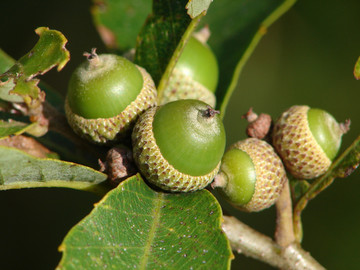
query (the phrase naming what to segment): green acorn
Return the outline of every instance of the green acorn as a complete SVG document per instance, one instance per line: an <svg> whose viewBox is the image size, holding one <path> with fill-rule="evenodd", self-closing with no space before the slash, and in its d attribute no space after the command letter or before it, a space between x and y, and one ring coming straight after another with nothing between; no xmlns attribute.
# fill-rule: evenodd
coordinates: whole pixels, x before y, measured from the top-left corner
<svg viewBox="0 0 360 270"><path fill-rule="evenodd" d="M238 142L231 146L225 153L223 157L220 171L211 187L220 187L220 193L232 204L238 209L249 212L260 211L271 206L275 203L279 196L286 178L285 170L281 160L270 145L264 141L254 138L249 138Z"/></svg>
<svg viewBox="0 0 360 270"><path fill-rule="evenodd" d="M348 131L350 122L343 124L339 124L334 117L325 111L320 109L314 109L307 106L293 106L283 113L276 123L273 130L273 145L281 157L285 166L291 174L300 179L311 179L320 176L326 172L337 154L341 144L342 135Z"/></svg>
<svg viewBox="0 0 360 270"><path fill-rule="evenodd" d="M203 101L213 107L215 106L216 101L214 93L217 87L219 72L216 57L207 44L200 41L196 37L191 37L185 46L183 51L174 68L162 97L161 104L180 99L197 99Z"/></svg>
<svg viewBox="0 0 360 270"><path fill-rule="evenodd" d="M186 192L198 190L207 186L213 179L219 170L221 158L224 152L225 144L225 131L221 120L217 112L207 104L198 100L178 100L159 107L150 108L138 120L133 130L132 136L134 160L141 172L149 182L165 190Z"/></svg>
<svg viewBox="0 0 360 270"><path fill-rule="evenodd" d="M132 63L126 59L120 56L112 54L105 54L97 55L94 49L91 54L87 54L88 60L80 65L74 72L70 80L65 105L65 110L68 121L73 130L78 134L92 142L102 144L114 142L122 138L128 134L139 115L148 108L156 105L156 99L157 97L155 85L150 75L142 68Z"/></svg>

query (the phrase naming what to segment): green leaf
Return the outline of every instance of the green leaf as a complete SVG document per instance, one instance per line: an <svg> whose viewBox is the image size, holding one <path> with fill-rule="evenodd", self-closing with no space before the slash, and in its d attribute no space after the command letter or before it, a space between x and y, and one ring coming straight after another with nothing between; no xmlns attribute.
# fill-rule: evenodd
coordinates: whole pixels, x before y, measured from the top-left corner
<svg viewBox="0 0 360 270"><path fill-rule="evenodd" d="M93 5L91 11L94 23L106 46L111 49L127 50L135 47L136 38L147 16L151 11L151 0L93 0Z"/></svg>
<svg viewBox="0 0 360 270"><path fill-rule="evenodd" d="M89 189L93 189L94 187L107 179L106 175L88 167L68 162L61 161L53 159L44 159L36 158L16 149L0 146L0 190L40 187L64 187L84 190Z"/></svg>
<svg viewBox="0 0 360 270"><path fill-rule="evenodd" d="M343 178L348 176L359 166L360 162L360 136L358 136L354 142L334 161L326 173L313 181L310 186L307 190L297 202L294 208L294 229L296 237L300 241L302 237L301 214L307 205L310 200L316 197L319 193L332 184L335 178Z"/></svg>
<svg viewBox="0 0 360 270"><path fill-rule="evenodd" d="M35 76L45 73L57 65L57 70L60 71L70 59L70 55L64 46L67 42L66 38L59 32L55 30L50 30L45 27L39 27L34 31L40 36L39 40L31 51L22 57L5 73L0 75L0 79L4 82L0 82L0 92L4 92L4 89L9 92L9 84L13 84L11 89L11 93L16 94L22 98L28 103L34 99L41 98L40 91L37 85L40 80L34 79Z"/></svg>
<svg viewBox="0 0 360 270"><path fill-rule="evenodd" d="M19 135L25 132L29 129L34 126L34 123L30 124L25 123L16 121L6 121L0 120L0 139L6 138L6 137L15 135Z"/></svg>
<svg viewBox="0 0 360 270"><path fill-rule="evenodd" d="M188 9L188 13L191 18L193 19L202 13L207 11L210 5L213 0L189 0L188 4L186 5L186 9Z"/></svg>
<svg viewBox="0 0 360 270"><path fill-rule="evenodd" d="M96 206L93 211L70 231L59 248L63 253L62 259L57 269L125 269L130 267L134 269L207 269L230 269L230 261L233 257L227 238L221 230L220 225L222 215L220 206L214 197L206 190L193 193L179 194L172 194L154 191L144 183L140 176L135 176L123 182L115 189L107 194Z"/></svg>
<svg viewBox="0 0 360 270"><path fill-rule="evenodd" d="M166 84L170 74L185 44L202 16L202 14L192 20L187 13L185 7L188 2L187 0L176 0L172 1L164 0L153 0L153 13L149 16L138 37L136 48L135 62L146 69L151 75L157 87L159 101L161 98L162 92Z"/></svg>
<svg viewBox="0 0 360 270"><path fill-rule="evenodd" d="M14 65L15 61L16 60L14 60L0 48L0 74L1 74L7 71L10 67Z"/></svg>
<svg viewBox="0 0 360 270"><path fill-rule="evenodd" d="M21 102L23 101L22 97L19 96L15 94L11 94L9 93L15 86L14 80L12 79L6 83L2 88L1 85L1 78L0 80L0 99L9 101L10 102ZM15 64L15 60L7 54L1 49L0 50L0 74L4 73L5 72L9 69Z"/></svg>
<svg viewBox="0 0 360 270"><path fill-rule="evenodd" d="M58 110L63 112L64 108L64 102L63 98L59 92L55 90L43 81L40 81L39 84L40 89L45 92L47 101ZM0 99L6 99L11 102L20 102L23 100L22 97L15 94L9 95L9 91L10 91L14 88L15 84L12 82L7 84L9 85L3 87L2 92L0 89ZM0 48L0 73L4 73L11 67L15 64L16 61L2 50Z"/></svg>
<svg viewBox="0 0 360 270"><path fill-rule="evenodd" d="M13 78L11 78L2 84L0 80L0 99L5 101L12 102L23 102L23 97L20 96L11 92L15 87L16 85Z"/></svg>
<svg viewBox="0 0 360 270"><path fill-rule="evenodd" d="M360 78L360 56L357 60L356 64L355 65L354 70L353 74L354 72L354 76L358 81Z"/></svg>
<svg viewBox="0 0 360 270"><path fill-rule="evenodd" d="M60 31L52 30L46 27L38 27L35 31L39 36L39 40L31 51L19 59L17 62L10 70L11 73L15 73L18 72L22 76L27 79L35 77L39 74L43 74L57 65L57 70L60 71L66 64L70 60L70 55L65 47L67 40Z"/></svg>
<svg viewBox="0 0 360 270"><path fill-rule="evenodd" d="M297 0L242 0L238 1L228 0L222 0L220 1L214 1L203 21L204 24L208 24L212 34L209 40L209 44L215 53L217 57L220 67L219 85L216 92L217 100L217 106L222 113L223 118L226 108L232 94L236 87L242 70L249 57L262 37L266 32L268 27L291 7Z"/></svg>

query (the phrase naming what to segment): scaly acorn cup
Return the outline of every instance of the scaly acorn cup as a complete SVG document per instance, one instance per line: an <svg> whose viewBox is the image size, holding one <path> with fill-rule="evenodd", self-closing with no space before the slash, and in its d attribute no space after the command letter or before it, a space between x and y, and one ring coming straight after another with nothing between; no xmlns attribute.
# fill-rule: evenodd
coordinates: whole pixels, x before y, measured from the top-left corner
<svg viewBox="0 0 360 270"><path fill-rule="evenodd" d="M260 211L269 207L275 203L279 196L286 178L286 172L281 160L269 144L262 140L254 138L248 138L232 145L225 153L222 159L221 168L212 185L213 188L220 187L220 193L233 205L237 208L244 211L251 212Z"/></svg>
<svg viewBox="0 0 360 270"><path fill-rule="evenodd" d="M213 107L215 106L216 100L214 93L217 87L219 72L216 57L207 44L201 42L194 37L191 37L185 47L172 72L167 86L164 91L160 104L164 104L174 100L185 99L197 99L203 101Z"/></svg>
<svg viewBox="0 0 360 270"><path fill-rule="evenodd" d="M178 100L161 106L148 109L138 120L133 130L132 136L134 160L141 172L149 182L165 190L186 192L199 190L207 186L213 179L217 173L220 167L220 163L225 147L225 131L221 120L217 112L207 104L198 100Z"/></svg>
<svg viewBox="0 0 360 270"><path fill-rule="evenodd" d="M349 121L344 124L339 124L330 114L323 110L319 109L314 109L307 106L293 106L284 112L276 122L273 131L273 145L283 161L285 166L292 175L300 179L311 179L319 176L325 173L328 169L340 148L342 135L348 131L350 122Z"/></svg>
<svg viewBox="0 0 360 270"><path fill-rule="evenodd" d="M142 68L120 56L112 54L105 54L97 55L94 49L91 54L87 54L88 60L80 65L74 72L70 80L65 105L65 110L68 121L70 125L76 133L92 142L100 144L112 143L130 134L131 128L140 114L148 108L156 105L157 92L153 81L150 75Z"/></svg>

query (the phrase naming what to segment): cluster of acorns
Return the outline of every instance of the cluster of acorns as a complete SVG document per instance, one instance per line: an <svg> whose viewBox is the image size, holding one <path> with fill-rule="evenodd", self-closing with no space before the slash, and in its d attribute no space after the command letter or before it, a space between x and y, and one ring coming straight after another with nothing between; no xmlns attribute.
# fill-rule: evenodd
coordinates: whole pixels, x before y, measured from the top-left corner
<svg viewBox="0 0 360 270"><path fill-rule="evenodd" d="M225 152L225 131L218 111L214 110L215 102L214 92L217 86L218 70L216 59L209 47L195 38L191 38L184 50L174 70L159 106L157 106L157 92L151 76L142 68L120 56L111 54L97 55L95 51L87 55L88 60L78 67L71 78L65 104L65 109L69 124L76 133L94 143L112 145L131 136L134 160L139 170L149 182L165 190L175 192L188 192L202 189L216 178L222 194L235 206L246 211L259 211L272 205L278 198L287 176L283 164L295 176L302 179L314 178L324 173L329 167L339 148L344 127L336 122L333 117L324 111L303 106L295 106L286 111L274 125L272 137L272 143L276 150L269 144L263 140L251 138L235 143Z"/></svg>

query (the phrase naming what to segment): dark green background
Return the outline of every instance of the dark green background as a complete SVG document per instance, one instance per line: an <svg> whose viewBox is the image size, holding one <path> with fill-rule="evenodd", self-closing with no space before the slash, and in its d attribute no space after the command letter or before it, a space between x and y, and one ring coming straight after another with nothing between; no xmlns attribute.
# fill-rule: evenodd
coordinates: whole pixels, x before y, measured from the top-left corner
<svg viewBox="0 0 360 270"><path fill-rule="evenodd" d="M351 143L360 133L360 116L359 112L360 82L355 80L352 74L354 64L360 53L359 15L360 0L338 1L334 0L322 1L301 0L286 14L270 28L245 67L240 79L238 88L229 105L225 119L225 125L229 144L244 138L245 121L239 117L251 106L258 112L266 112L277 118L284 109L296 104L304 104L328 110L340 121L351 118L352 122L351 130L344 138L343 149ZM90 211L98 198L94 195L83 192L63 189L32 189L34 190L0 191L0 203L2 207L0 223L0 269L53 269L60 258L57 248L68 230ZM99 52L105 52L104 47L93 26L89 12L90 2L85 0L67 1L15 1L2 3L0 47L15 58L19 58L30 50L37 40L34 29L42 25L62 31L69 41L67 48L71 54L71 60L62 72L51 71L42 77L50 84L62 92L66 91L67 82L73 69L83 58L82 53L96 46ZM359 269L360 261L360 212L357 206L359 202L360 174L358 170L348 179L339 179L316 199L310 202L303 215L304 236L303 247L328 269ZM226 211L238 216L246 223L271 236L274 230L274 208L255 214L240 213L224 204ZM264 264L238 255L233 264L233 269L272 269Z"/></svg>

